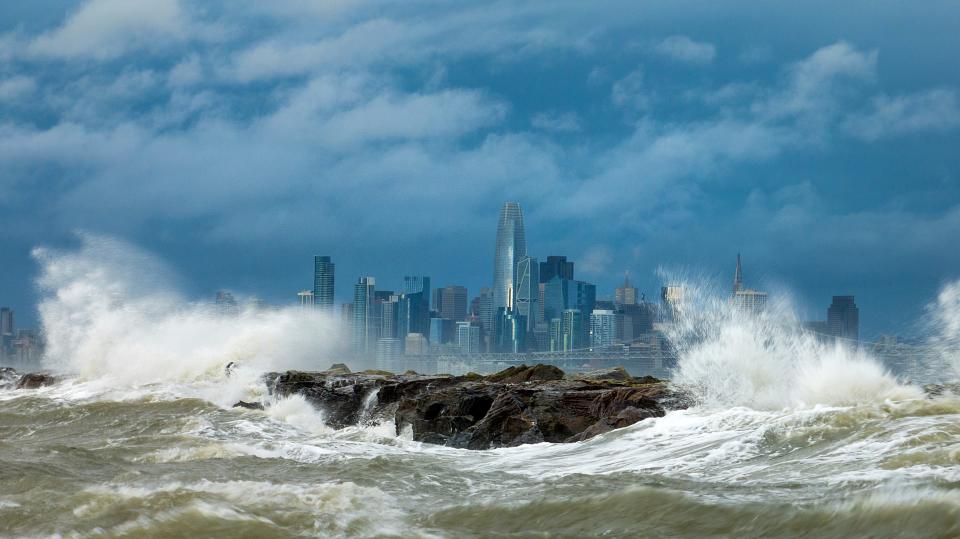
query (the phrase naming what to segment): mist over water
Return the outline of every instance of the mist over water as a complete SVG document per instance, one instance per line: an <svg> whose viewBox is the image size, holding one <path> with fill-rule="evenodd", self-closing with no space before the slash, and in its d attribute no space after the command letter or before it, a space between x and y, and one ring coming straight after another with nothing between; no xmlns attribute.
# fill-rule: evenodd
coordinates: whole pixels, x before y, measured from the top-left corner
<svg viewBox="0 0 960 539"><path fill-rule="evenodd" d="M235 316L179 294L176 277L153 256L115 239L86 235L77 250L38 250L41 319L49 343L44 366L67 377L58 385L28 391L0 390L0 535L153 536L480 537L583 536L746 537L943 537L960 535L960 399L948 393L929 399L918 385L892 375L868 347L824 342L803 331L788 296L778 295L759 316L736 311L723 293L687 280L683 313L669 332L680 358L673 382L695 395L698 404L578 443L532 445L485 451L461 450L416 443L387 424L334 430L302 396L272 401L258 376L266 371L293 368L319 370L340 359L335 322L295 307L275 309L242 308ZM960 283L951 283L930 305L928 351L956 365L955 345L960 337ZM266 411L231 409L240 398L266 401ZM957 379L956 371L937 368L941 383ZM243 366L228 378L223 369L230 360Z"/></svg>

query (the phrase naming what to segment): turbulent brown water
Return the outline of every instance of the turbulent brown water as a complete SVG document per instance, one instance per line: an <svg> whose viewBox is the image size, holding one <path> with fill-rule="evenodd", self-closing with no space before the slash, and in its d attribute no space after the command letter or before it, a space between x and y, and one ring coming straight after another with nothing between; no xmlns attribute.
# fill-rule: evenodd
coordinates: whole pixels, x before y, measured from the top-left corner
<svg viewBox="0 0 960 539"><path fill-rule="evenodd" d="M151 537L213 536L232 537L491 537L583 536L714 537L952 537L960 534L960 399L952 397L774 411L742 409L679 411L577 444L543 444L488 451L459 450L419 444L393 434L391 425L330 431L308 404L296 399L279 402L266 412L230 409L217 405L212 383L190 388L155 385L116 390L90 382L67 382L61 386L25 391L0 390L0 531L2 536Z"/></svg>
<svg viewBox="0 0 960 539"><path fill-rule="evenodd" d="M322 412L296 397L274 402L258 379L263 371L290 368L324 368L336 359L332 324L318 315L291 309L226 315L179 298L169 283L144 279L162 273L145 254L107 240L88 237L80 251L63 253L38 252L45 298L39 307L48 342L44 367L65 376L59 384L34 390L0 389L0 537L759 537L960 537L960 397L927 398L917 385L892 377L866 350L825 344L799 331L789 308L775 307L762 317L745 319L713 304L690 311L705 314L675 327L679 364L674 380L699 397L699 405L577 443L531 445L485 451L459 450L417 443L388 424L335 431L324 426ZM944 361L925 370L941 381L957 380L951 356L960 335L960 286L950 285L939 298L937 331ZM266 401L266 411L230 408L238 399ZM222 369L229 360L242 364L228 379ZM484 369L482 365L442 365L434 368Z"/></svg>

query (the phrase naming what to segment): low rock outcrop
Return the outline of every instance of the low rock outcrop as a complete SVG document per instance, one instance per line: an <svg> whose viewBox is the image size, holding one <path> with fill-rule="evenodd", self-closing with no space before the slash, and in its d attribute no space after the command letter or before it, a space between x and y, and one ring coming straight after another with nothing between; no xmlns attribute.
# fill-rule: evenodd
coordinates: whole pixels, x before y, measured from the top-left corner
<svg viewBox="0 0 960 539"><path fill-rule="evenodd" d="M479 449L514 446L527 443L578 441L652 417L663 416L667 408L685 407L685 400L665 382L648 377L640 379L632 377L622 368L568 376L557 367L539 364L532 366L520 365L486 377L473 373L462 376L405 374L396 375L382 371L350 372L339 367L322 372L291 372L267 374L266 380L273 393L279 396L301 395L324 412L326 423L337 428L367 422L394 420L398 432L411 427L414 440L462 448Z"/></svg>
<svg viewBox="0 0 960 539"><path fill-rule="evenodd" d="M19 380L16 386L16 389L36 389L45 386L53 385L57 381L52 375L41 373L29 373L22 376Z"/></svg>

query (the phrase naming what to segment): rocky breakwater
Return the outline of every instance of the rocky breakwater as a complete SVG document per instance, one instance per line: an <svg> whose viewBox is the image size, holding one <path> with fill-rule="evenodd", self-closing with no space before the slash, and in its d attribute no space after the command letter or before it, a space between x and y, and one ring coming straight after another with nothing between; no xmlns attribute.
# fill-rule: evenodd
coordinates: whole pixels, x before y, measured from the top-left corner
<svg viewBox="0 0 960 539"><path fill-rule="evenodd" d="M409 372L399 375L381 371L350 372L344 365L336 365L328 371L270 373L264 378L275 396L301 395L322 411L326 422L336 428L359 424L394 420L398 434L406 428L412 429L414 440L460 448L483 449L541 442L573 442L587 439L601 433L630 425L647 418L663 416L667 409L685 407L688 401L666 382L649 377L633 378L622 367L572 376L553 366L539 364L532 366L520 365L486 377L472 373L463 376L425 375Z"/></svg>

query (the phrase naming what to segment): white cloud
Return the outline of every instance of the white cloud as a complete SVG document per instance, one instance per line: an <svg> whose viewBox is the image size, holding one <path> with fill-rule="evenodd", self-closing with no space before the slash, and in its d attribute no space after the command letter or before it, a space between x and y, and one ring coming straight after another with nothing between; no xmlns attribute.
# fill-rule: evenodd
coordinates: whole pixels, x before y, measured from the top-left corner
<svg viewBox="0 0 960 539"><path fill-rule="evenodd" d="M153 50L169 44L185 41L194 35L212 37L216 29L193 22L178 0L88 0L58 28L40 35L31 41L26 50L35 56L65 58L88 57L103 60L114 58L131 50L142 49Z"/></svg>
<svg viewBox="0 0 960 539"><path fill-rule="evenodd" d="M15 100L26 96L32 93L36 90L36 82L33 78L25 76L15 76L10 78L0 80L0 101L11 100Z"/></svg>
<svg viewBox="0 0 960 539"><path fill-rule="evenodd" d="M557 112L543 112L534 115L531 119L531 125L536 128L541 130L565 133L566 132L574 132L579 131L581 127L579 119L576 113L572 112L559 113Z"/></svg>
<svg viewBox="0 0 960 539"><path fill-rule="evenodd" d="M617 107L629 108L640 110L646 109L650 103L650 98L644 85L644 75L642 69L636 69L623 78L615 82L612 87L611 94L611 98Z"/></svg>
<svg viewBox="0 0 960 539"><path fill-rule="evenodd" d="M715 46L711 43L694 41L687 36L681 35L675 35L667 38L656 45L655 50L662 55L678 61L697 64L704 64L712 62L716 54Z"/></svg>
<svg viewBox="0 0 960 539"><path fill-rule="evenodd" d="M942 131L960 127L960 110L956 92L946 89L934 89L909 95L893 97L882 96L875 98L869 111L864 114L847 116L843 127L855 137L870 141L884 137L900 135L923 131Z"/></svg>

